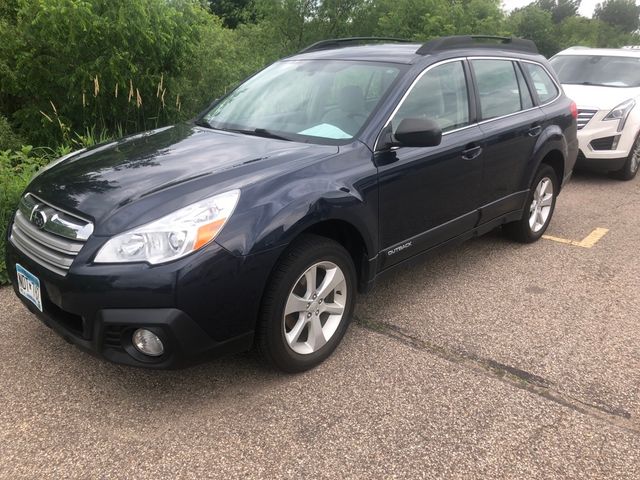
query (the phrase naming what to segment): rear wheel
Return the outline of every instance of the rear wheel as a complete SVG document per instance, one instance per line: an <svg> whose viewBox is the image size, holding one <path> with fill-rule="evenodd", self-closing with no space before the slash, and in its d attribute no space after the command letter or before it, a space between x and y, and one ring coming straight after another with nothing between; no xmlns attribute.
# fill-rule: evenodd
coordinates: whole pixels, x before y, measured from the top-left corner
<svg viewBox="0 0 640 480"><path fill-rule="evenodd" d="M334 351L344 335L352 316L356 292L356 274L352 259L347 251L338 243L326 238L312 235L305 235L295 242L284 255L275 269L264 296L258 333L258 345L263 356L276 368L290 372L298 372L310 369L322 362Z"/></svg>
<svg viewBox="0 0 640 480"><path fill-rule="evenodd" d="M530 243L539 239L545 232L549 224L554 211L556 199L559 187L557 178L554 169L548 165L544 164L540 166L533 182L527 200L522 218L518 221L507 224L503 227L507 234L517 241L524 243Z"/></svg>
<svg viewBox="0 0 640 480"><path fill-rule="evenodd" d="M640 133L636 138L636 139L629 155L623 167L618 172L614 172L614 176L619 179L624 180L629 180L633 179L636 175L639 169L640 165Z"/></svg>

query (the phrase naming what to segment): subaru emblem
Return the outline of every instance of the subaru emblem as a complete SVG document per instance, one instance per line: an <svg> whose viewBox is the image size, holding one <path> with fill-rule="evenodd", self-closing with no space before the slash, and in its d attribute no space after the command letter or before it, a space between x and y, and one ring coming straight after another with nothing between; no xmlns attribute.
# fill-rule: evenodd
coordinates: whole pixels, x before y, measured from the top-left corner
<svg viewBox="0 0 640 480"><path fill-rule="evenodd" d="M43 229L46 223L47 219L46 215L43 211L39 210L39 206L36 206L32 211L30 220L37 228L42 229Z"/></svg>

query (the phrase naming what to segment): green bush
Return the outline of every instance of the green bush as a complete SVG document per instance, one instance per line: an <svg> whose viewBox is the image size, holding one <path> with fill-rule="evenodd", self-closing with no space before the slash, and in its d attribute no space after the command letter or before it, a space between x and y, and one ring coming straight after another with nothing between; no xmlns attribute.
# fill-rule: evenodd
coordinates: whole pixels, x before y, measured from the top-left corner
<svg viewBox="0 0 640 480"><path fill-rule="evenodd" d="M195 0L139 0L133 1L111 0L24 0L19 3L14 20L0 19L0 111L10 116L18 131L26 136L30 144L51 145L69 142L75 132L94 127L98 132L123 133L145 130L176 121L184 116L182 104L189 95L181 86L184 71L192 67L194 56L201 45L201 37L205 29L222 29L222 25Z"/></svg>
<svg viewBox="0 0 640 480"><path fill-rule="evenodd" d="M21 138L15 133L7 120L4 116L0 115L0 151L11 150L15 150L20 148L23 142Z"/></svg>
<svg viewBox="0 0 640 480"><path fill-rule="evenodd" d="M0 151L0 285L6 284L9 280L5 262L5 244L7 233L6 229L11 216L16 208L21 195L30 180L40 168L49 162L49 157L36 155L31 146L26 146L16 151L8 150Z"/></svg>

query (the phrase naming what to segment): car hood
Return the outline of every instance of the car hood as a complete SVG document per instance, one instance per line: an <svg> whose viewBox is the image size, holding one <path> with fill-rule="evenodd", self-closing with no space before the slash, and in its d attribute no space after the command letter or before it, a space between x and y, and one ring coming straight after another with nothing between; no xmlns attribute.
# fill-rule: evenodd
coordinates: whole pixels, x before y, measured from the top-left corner
<svg viewBox="0 0 640 480"><path fill-rule="evenodd" d="M213 130L187 124L181 124L128 137L93 148L67 159L38 175L28 187L28 191L56 206L104 225L117 212L138 203L140 207L135 214L139 216L141 208L157 208L158 203L182 206L204 194L210 195L232 188L240 188L245 184L258 181L263 177L283 173L299 165L337 153L338 147L334 146L300 143ZM113 228L99 228L97 234L101 230L113 230Z"/></svg>
<svg viewBox="0 0 640 480"><path fill-rule="evenodd" d="M610 110L626 100L640 96L640 88L623 88L567 84L562 84L563 88L567 96L575 102L579 108L603 110Z"/></svg>

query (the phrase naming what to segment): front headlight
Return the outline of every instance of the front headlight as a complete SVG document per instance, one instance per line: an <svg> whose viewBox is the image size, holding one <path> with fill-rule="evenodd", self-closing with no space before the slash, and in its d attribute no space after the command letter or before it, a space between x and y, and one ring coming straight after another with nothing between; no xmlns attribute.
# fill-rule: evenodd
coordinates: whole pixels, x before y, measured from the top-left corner
<svg viewBox="0 0 640 480"><path fill-rule="evenodd" d="M240 190L232 190L195 203L154 221L113 237L101 248L94 260L95 263L147 262L151 264L160 264L180 258L201 248L215 239L224 226L236 207L240 194Z"/></svg>
<svg viewBox="0 0 640 480"><path fill-rule="evenodd" d="M617 130L618 132L623 130L625 124L628 116L631 111L635 105L635 99L630 99L623 102L610 111L602 120L618 120L619 124Z"/></svg>

